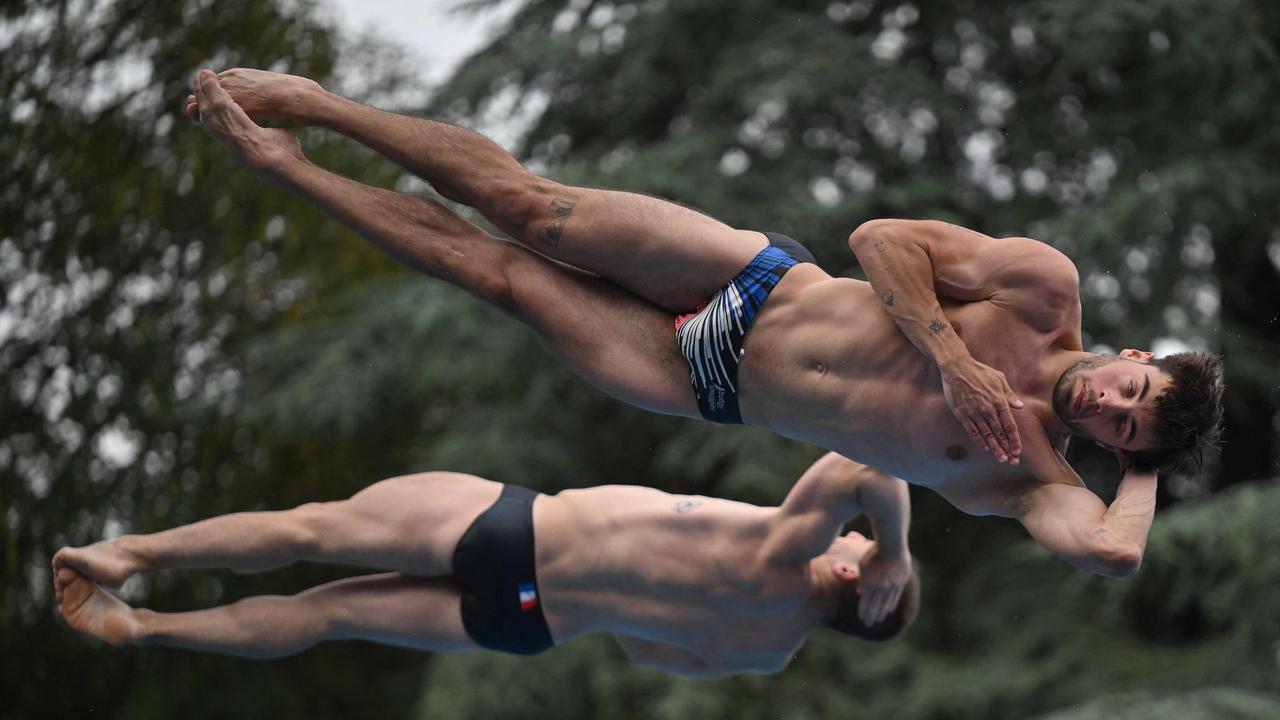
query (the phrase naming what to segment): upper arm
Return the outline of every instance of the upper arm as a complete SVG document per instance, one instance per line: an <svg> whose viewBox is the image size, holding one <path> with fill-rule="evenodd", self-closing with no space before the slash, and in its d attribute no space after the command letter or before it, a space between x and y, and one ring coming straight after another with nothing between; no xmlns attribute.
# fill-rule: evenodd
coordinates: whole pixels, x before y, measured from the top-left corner
<svg viewBox="0 0 1280 720"><path fill-rule="evenodd" d="M844 522L860 514L861 508L858 498L858 488L875 470L830 451L809 467L797 481L776 512L768 537L761 547L762 555L768 559L794 560L800 558L807 559L825 552Z"/></svg>
<svg viewBox="0 0 1280 720"><path fill-rule="evenodd" d="M1059 483L1043 483L1032 487L1019 497L1015 507L1015 513L1029 533L1046 549L1080 569L1104 575L1119 577L1133 575L1141 559L1141 549L1129 547L1111 537L1102 518L1108 507L1086 487Z"/></svg>
<svg viewBox="0 0 1280 720"><path fill-rule="evenodd" d="M1028 301L1043 308L1046 303L1060 310L1069 310L1079 302L1079 273L1069 258L1047 244L1028 238L996 238L942 221L882 219L865 222L851 236L850 243L882 241L915 245L929 256L937 291L961 301L1004 300L1016 306Z"/></svg>

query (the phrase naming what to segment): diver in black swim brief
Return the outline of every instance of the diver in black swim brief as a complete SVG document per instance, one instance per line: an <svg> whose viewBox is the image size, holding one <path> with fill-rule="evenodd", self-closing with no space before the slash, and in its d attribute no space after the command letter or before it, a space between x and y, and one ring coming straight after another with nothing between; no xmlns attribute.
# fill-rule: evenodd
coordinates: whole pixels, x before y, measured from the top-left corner
<svg viewBox="0 0 1280 720"><path fill-rule="evenodd" d="M813 631L826 627L867 639L889 639L909 624L918 602L918 582L912 574L901 588L861 582L860 565L875 543L858 533L838 534L846 519L899 490L895 480L833 454L806 471L781 507L768 508L703 496L673 495L647 487L616 485L567 490L552 496L459 473L433 472L391 478L369 486L348 500L303 505L286 511L234 513L149 535L128 535L81 548L62 548L53 559L58 610L70 626L116 645L158 645L255 658L290 656L325 640L359 639L436 652L488 649L530 655L585 634L609 633L633 661L696 677L782 670ZM389 570L335 581L289 596L261 596L210 609L173 613L133 609L97 584L118 585L134 574L159 569L227 568L240 572L260 571L303 560ZM905 540L905 525L877 512L872 526L885 535L883 549Z"/></svg>

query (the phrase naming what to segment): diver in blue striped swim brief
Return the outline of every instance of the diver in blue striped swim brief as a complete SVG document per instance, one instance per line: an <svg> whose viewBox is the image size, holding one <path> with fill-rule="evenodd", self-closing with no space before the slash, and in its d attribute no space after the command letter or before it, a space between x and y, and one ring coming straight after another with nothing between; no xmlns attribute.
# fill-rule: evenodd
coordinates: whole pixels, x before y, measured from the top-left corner
<svg viewBox="0 0 1280 720"><path fill-rule="evenodd" d="M746 334L770 293L790 268L801 262L814 263L813 255L798 242L788 236L764 232L770 244L759 252L752 261L699 309L676 318L677 343L691 370L691 380L701 415L707 420L728 424L742 424L737 395L738 365L745 352L743 346Z"/></svg>

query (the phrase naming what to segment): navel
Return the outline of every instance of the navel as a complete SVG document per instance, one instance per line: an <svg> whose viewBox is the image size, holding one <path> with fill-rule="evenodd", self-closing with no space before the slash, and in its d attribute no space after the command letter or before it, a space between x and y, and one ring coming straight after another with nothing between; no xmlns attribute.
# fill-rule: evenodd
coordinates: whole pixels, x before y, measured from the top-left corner
<svg viewBox="0 0 1280 720"><path fill-rule="evenodd" d="M968 454L968 450L960 445L949 445L946 449L945 454L950 460L957 461L965 459Z"/></svg>
<svg viewBox="0 0 1280 720"><path fill-rule="evenodd" d="M824 363L820 362L815 362L814 368L818 374L826 374L827 369Z"/></svg>

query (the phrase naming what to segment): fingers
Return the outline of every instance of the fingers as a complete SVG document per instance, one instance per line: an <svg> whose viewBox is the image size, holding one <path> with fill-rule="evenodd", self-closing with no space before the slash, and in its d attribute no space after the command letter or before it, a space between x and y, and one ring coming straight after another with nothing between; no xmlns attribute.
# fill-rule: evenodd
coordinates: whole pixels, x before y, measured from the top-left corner
<svg viewBox="0 0 1280 720"><path fill-rule="evenodd" d="M1004 433L1008 440L1008 450L1011 456L1011 462L1018 465L1022 448L1018 428L1011 409L1005 407L1000 412L1000 420Z"/></svg>
<svg viewBox="0 0 1280 720"><path fill-rule="evenodd" d="M882 622L896 607L903 589L901 586L889 586L864 592L860 599L858 613L859 618L864 624L871 626Z"/></svg>

